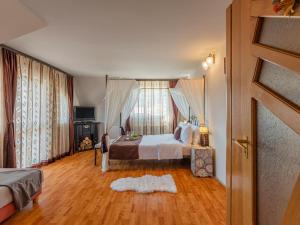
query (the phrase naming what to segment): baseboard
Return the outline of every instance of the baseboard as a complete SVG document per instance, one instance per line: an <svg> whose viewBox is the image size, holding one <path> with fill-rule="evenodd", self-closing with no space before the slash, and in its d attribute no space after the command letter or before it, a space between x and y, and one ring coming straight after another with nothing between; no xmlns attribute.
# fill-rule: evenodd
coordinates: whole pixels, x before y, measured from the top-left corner
<svg viewBox="0 0 300 225"><path fill-rule="evenodd" d="M218 177L214 176L215 179L225 188L226 188L226 184L223 183Z"/></svg>

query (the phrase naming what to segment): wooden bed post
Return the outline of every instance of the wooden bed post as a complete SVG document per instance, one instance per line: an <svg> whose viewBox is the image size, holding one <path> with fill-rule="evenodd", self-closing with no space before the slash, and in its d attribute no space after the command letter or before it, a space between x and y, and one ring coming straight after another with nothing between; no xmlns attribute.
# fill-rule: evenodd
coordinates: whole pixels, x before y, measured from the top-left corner
<svg viewBox="0 0 300 225"><path fill-rule="evenodd" d="M105 160L107 161L107 165L105 166L107 166L107 170L106 170L107 172L110 168L109 152L109 148L107 148L107 150ZM108 81L108 75L105 75L105 78L106 85L105 87L107 91ZM105 133L107 133L108 135L107 125L105 125ZM105 105L106 107L106 104Z"/></svg>

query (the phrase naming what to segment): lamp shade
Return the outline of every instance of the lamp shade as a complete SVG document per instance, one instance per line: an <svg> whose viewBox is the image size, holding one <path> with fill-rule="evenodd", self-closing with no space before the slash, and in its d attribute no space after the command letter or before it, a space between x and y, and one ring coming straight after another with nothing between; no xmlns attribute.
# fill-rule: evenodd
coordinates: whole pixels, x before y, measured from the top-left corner
<svg viewBox="0 0 300 225"><path fill-rule="evenodd" d="M200 126L200 128L199 129L201 134L208 134L208 128L204 126Z"/></svg>
<svg viewBox="0 0 300 225"><path fill-rule="evenodd" d="M202 61L202 66L204 70L208 70L209 65L208 65L206 61L204 61L203 63Z"/></svg>
<svg viewBox="0 0 300 225"><path fill-rule="evenodd" d="M214 60L213 56L210 54L206 59L206 63L209 65L213 64Z"/></svg>
<svg viewBox="0 0 300 225"><path fill-rule="evenodd" d="M208 128L204 126L200 126L200 145L206 147L204 146L209 146L209 133Z"/></svg>

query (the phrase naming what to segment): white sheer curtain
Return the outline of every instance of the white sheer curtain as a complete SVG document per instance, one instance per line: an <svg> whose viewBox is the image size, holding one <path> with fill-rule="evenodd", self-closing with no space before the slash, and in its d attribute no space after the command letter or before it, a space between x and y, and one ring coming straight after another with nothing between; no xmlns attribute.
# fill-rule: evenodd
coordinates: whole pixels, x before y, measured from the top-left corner
<svg viewBox="0 0 300 225"><path fill-rule="evenodd" d="M185 119L189 120L189 105L184 95L178 89L174 88L171 88L169 89L173 100L175 103L179 111L184 118Z"/></svg>
<svg viewBox="0 0 300 225"><path fill-rule="evenodd" d="M136 81L134 80L108 80L105 99L105 132L108 132L113 126L119 117L128 98L130 94L132 89L136 88Z"/></svg>
<svg viewBox="0 0 300 225"><path fill-rule="evenodd" d="M4 101L4 95L3 90L4 92L3 83L3 68L2 53L2 49L0 46L0 168L4 167L3 166L3 141L5 129L5 118Z"/></svg>
<svg viewBox="0 0 300 225"><path fill-rule="evenodd" d="M105 133L108 133L112 128L119 117L129 96L130 96L131 90L135 89L136 85L136 81L134 80L108 80L107 84L105 100ZM102 155L102 172L106 172L108 168L108 159L107 152Z"/></svg>
<svg viewBox="0 0 300 225"><path fill-rule="evenodd" d="M186 80L188 79L183 79L179 80L176 86L185 97L193 112L197 117L200 122L200 123L204 123L204 80L205 79L202 78L198 79L192 79Z"/></svg>
<svg viewBox="0 0 300 225"><path fill-rule="evenodd" d="M138 100L140 92L140 89L138 84L135 80L135 84L133 86L129 96L127 99L122 111L121 123L123 127L125 127L126 121L129 117L134 108L135 105Z"/></svg>
<svg viewBox="0 0 300 225"><path fill-rule="evenodd" d="M17 55L18 67L15 118L16 155L17 167L24 168L46 163L66 154L69 150L69 129L67 83L67 76L43 64L21 55Z"/></svg>

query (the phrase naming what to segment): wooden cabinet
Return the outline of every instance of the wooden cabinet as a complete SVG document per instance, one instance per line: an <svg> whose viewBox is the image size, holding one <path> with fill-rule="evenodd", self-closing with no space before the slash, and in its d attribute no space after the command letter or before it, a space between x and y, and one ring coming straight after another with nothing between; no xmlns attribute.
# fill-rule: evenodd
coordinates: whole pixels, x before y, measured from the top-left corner
<svg viewBox="0 0 300 225"><path fill-rule="evenodd" d="M80 151L93 149L95 144L97 144L99 140L98 135L98 128L100 124L99 122L75 122L74 126L75 132L75 151Z"/></svg>

